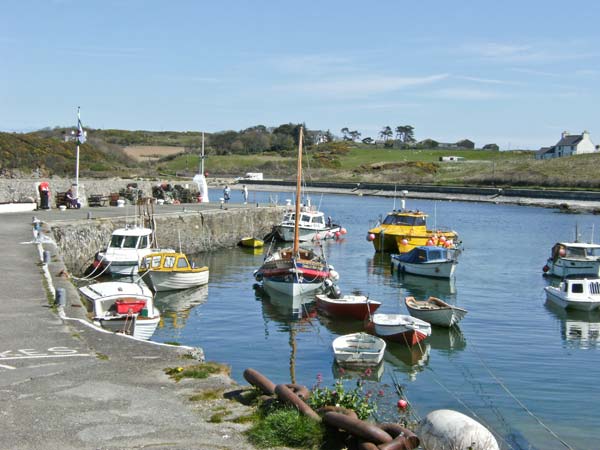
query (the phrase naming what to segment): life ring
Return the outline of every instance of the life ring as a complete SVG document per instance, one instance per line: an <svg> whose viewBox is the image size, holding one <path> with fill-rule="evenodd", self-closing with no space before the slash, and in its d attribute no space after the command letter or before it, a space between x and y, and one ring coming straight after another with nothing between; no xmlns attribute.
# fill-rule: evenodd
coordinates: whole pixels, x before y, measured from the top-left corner
<svg viewBox="0 0 600 450"><path fill-rule="evenodd" d="M344 430L353 435L365 441L375 443L377 446L393 440L389 434L376 426L363 421L359 419L355 419L340 413L334 412L327 412L323 417L323 422L327 425Z"/></svg>

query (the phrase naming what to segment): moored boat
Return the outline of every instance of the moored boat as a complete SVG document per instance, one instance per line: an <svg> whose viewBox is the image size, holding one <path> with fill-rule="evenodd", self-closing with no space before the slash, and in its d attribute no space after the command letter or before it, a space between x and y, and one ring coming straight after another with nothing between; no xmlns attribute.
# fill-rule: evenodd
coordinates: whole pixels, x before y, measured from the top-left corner
<svg viewBox="0 0 600 450"><path fill-rule="evenodd" d="M382 303L371 299L367 296L361 295L344 295L337 298L333 298L329 295L325 294L318 294L316 297L316 307L322 312L333 317L343 317L354 318L360 320L366 319L369 315L374 313Z"/></svg>
<svg viewBox="0 0 600 450"><path fill-rule="evenodd" d="M399 210L395 210L387 214L386 218L377 226L369 230L367 236L367 240L372 241L374 247L377 252L399 253L405 253L418 246L433 245L449 248L455 248L459 243L459 238L457 232L450 230L431 230L427 228L427 214L419 210L413 211L403 209Z"/></svg>
<svg viewBox="0 0 600 450"><path fill-rule="evenodd" d="M336 362L343 367L362 367L375 366L381 363L386 349L386 342L382 339L366 333L360 332L337 337L333 342L332 345Z"/></svg>
<svg viewBox="0 0 600 450"><path fill-rule="evenodd" d="M154 231L149 228L137 226L114 229L111 239L106 249L97 253L94 262L96 268L96 272L101 272L115 276L130 276L137 275L138 271L138 266L140 259L150 253L157 251L155 242Z"/></svg>
<svg viewBox="0 0 600 450"><path fill-rule="evenodd" d="M467 310L449 304L436 297L430 297L426 300L420 301L411 296L405 297L405 303L410 315L434 325L445 327L450 327L460 322L467 313Z"/></svg>
<svg viewBox="0 0 600 450"><path fill-rule="evenodd" d="M239 245L243 247L252 248L260 248L264 246L264 241L260 239L253 237L245 237L240 240Z"/></svg>
<svg viewBox="0 0 600 450"><path fill-rule="evenodd" d="M310 298L313 294L325 290L325 280L336 281L339 276L327 263L320 247L320 254L315 249L300 247L299 230L299 221L294 221L294 238L292 246L276 250L267 254L260 268L255 271L254 276L257 281L262 282L262 286L268 295L274 294L280 298L282 293L294 314L298 313L304 298ZM300 216L301 178L302 174L302 145L303 131L300 127L298 151L296 190L296 217Z"/></svg>
<svg viewBox="0 0 600 450"><path fill-rule="evenodd" d="M385 314L377 313L372 315L366 326L367 330L384 339L405 344L410 346L415 345L431 335L431 325L424 321L407 315L397 314Z"/></svg>
<svg viewBox="0 0 600 450"><path fill-rule="evenodd" d="M406 253L394 254L391 258L392 269L402 273L406 273L437 278L449 278L453 277L457 263L458 250L437 246L419 246Z"/></svg>
<svg viewBox="0 0 600 450"><path fill-rule="evenodd" d="M162 252L150 253L141 259L138 271L143 280L150 288L156 292L175 290L187 289L207 284L209 279L209 270L207 266L197 267L190 264L185 254L173 251L164 251Z"/></svg>
<svg viewBox="0 0 600 450"><path fill-rule="evenodd" d="M589 278L579 276L567 277L560 283L558 287L548 286L544 288L548 300L563 308L585 311L592 311L600 308L600 278L593 276Z"/></svg>
<svg viewBox="0 0 600 450"><path fill-rule="evenodd" d="M156 329L160 320L160 312L154 305L152 291L147 287L139 283L113 282L101 282L79 288L80 293L86 301L88 309L93 315L92 320L102 327L109 330L130 335L136 338L146 340L150 338Z"/></svg>
<svg viewBox="0 0 600 450"><path fill-rule="evenodd" d="M335 238L343 230L341 226L332 222L330 218L326 220L323 212L317 210L308 202L307 206L302 206L298 215L296 212L287 212L284 216L282 222L275 226L274 230L279 240L286 242L293 242L294 238L294 231L296 223L296 217L300 218L298 222L298 238L300 242L308 242Z"/></svg>
<svg viewBox="0 0 600 450"><path fill-rule="evenodd" d="M543 268L544 274L560 277L565 277L573 275L591 275L600 276L600 245L596 244L576 242L559 242L552 247L551 254Z"/></svg>

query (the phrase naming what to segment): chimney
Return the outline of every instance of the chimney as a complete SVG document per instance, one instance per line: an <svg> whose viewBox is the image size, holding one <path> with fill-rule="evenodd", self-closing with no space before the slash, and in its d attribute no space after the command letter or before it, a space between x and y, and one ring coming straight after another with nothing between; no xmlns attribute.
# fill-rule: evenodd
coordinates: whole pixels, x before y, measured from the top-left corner
<svg viewBox="0 0 600 450"><path fill-rule="evenodd" d="M588 130L584 130L582 134L582 136L584 139L588 138L589 140L589 132Z"/></svg>
<svg viewBox="0 0 600 450"><path fill-rule="evenodd" d="M562 138L564 138L569 134L568 131L563 131L561 135Z"/></svg>

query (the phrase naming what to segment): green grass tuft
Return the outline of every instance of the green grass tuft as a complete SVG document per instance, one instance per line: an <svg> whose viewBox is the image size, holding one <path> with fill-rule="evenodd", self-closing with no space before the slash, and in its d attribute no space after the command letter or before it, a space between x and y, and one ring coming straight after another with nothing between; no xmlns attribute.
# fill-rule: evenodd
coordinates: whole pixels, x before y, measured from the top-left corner
<svg viewBox="0 0 600 450"><path fill-rule="evenodd" d="M222 373L229 375L230 371L229 367L224 365L212 362L208 362L192 366L168 368L164 370L167 375L171 376L175 381L179 381L184 378L207 379L210 375Z"/></svg>
<svg viewBox="0 0 600 450"><path fill-rule="evenodd" d="M286 408L275 411L263 418L247 432L250 442L260 448L267 448L281 446L297 448L317 448L322 441L323 437L323 430L319 423L300 414L297 410Z"/></svg>

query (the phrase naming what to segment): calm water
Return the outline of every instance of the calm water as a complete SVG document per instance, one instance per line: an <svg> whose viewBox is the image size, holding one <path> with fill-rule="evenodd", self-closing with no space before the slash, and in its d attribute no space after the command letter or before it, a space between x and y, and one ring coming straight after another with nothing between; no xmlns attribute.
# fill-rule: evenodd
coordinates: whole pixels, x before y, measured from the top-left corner
<svg viewBox="0 0 600 450"><path fill-rule="evenodd" d="M593 225L600 223L593 215L564 215L548 209L471 203L409 200L408 208L426 210L430 215L429 224L456 228L465 244L454 283L406 275L402 277L390 274L389 255L376 254L365 236L377 217L393 208L393 199L336 195L313 196L313 203L321 202L321 209L342 223L349 232L342 241L325 241L324 249L330 263L341 275L340 286L343 292L357 290L383 302L378 312L407 314L402 299L409 294L419 298L435 295L469 310L459 330L434 329L431 337L419 348L408 349L399 345L389 345L382 372L372 374L366 386L376 392L382 388L387 394L378 399L380 417L396 416L393 379L400 381L417 417L436 409L451 408L473 416L493 430L504 448L543 449L566 448L539 423L538 419L575 449L600 448L600 398L597 382L600 378L600 353L595 330L600 329L600 314L569 313L546 306L543 288L548 282L540 272L554 242L573 239L576 222L583 238L590 240ZM330 343L338 335L361 330L360 321L334 321L311 312L302 320L291 320L289 314L271 302L255 297L252 272L261 264L263 255L240 247L211 254L197 255L195 259L210 266L211 276L208 288L158 299L166 318L152 339L202 347L208 359L231 364L234 379L246 385L241 374L246 367L256 368L276 383L289 382L293 376L298 382L312 387L318 373L329 386L337 374ZM250 198L261 202L277 196L280 203L293 194L252 193ZM536 418L526 412L516 399L529 409Z"/></svg>

